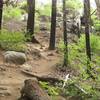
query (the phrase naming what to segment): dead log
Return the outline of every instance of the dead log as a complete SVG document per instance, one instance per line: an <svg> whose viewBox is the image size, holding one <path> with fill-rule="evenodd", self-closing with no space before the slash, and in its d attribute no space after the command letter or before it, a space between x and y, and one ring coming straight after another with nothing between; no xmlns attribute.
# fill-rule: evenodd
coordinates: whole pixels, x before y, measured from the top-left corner
<svg viewBox="0 0 100 100"><path fill-rule="evenodd" d="M24 86L21 91L21 98L18 100L51 100L51 99L47 93L40 87L38 81L29 79L27 80L25 80L24 84L25 82Z"/></svg>
<svg viewBox="0 0 100 100"><path fill-rule="evenodd" d="M56 77L46 76L39 76L27 71L23 70L21 70L22 73L31 77L33 77L37 78L38 81L42 81L49 82L54 84L55 83L59 83L64 81L64 80Z"/></svg>

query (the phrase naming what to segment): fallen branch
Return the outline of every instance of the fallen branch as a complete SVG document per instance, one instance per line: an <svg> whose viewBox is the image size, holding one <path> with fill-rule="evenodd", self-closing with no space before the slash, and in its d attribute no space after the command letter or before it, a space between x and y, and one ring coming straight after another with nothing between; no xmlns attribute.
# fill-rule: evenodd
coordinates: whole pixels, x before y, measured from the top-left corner
<svg viewBox="0 0 100 100"><path fill-rule="evenodd" d="M30 72L23 70L20 71L26 75L33 77L34 77L39 81L44 81L48 82L53 83L53 84L57 82L58 83L62 82L62 83L66 81L63 79L53 78L55 77L42 76L41 77ZM76 84L74 84L75 87L79 89L79 90L85 94L87 94L87 93L84 89L80 87Z"/></svg>
<svg viewBox="0 0 100 100"><path fill-rule="evenodd" d="M63 79L56 78L47 76L39 76L27 71L23 70L21 70L22 73L31 77L33 77L37 78L38 81L44 81L52 83L55 83L58 82L56 83L63 82Z"/></svg>

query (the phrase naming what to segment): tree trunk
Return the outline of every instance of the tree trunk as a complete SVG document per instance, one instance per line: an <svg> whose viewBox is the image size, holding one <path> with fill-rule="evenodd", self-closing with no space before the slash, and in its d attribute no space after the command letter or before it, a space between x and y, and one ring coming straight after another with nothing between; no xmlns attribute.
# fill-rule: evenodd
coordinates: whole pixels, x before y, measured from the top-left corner
<svg viewBox="0 0 100 100"><path fill-rule="evenodd" d="M66 16L66 2L67 1L63 0L63 29L64 43L65 46L64 51L64 60L63 67L67 67L68 65L68 46L67 33L67 29Z"/></svg>
<svg viewBox="0 0 100 100"><path fill-rule="evenodd" d="M51 22L51 26L50 39L49 49L52 50L56 49L55 48L55 40L56 26L56 12L57 0L52 0L52 11Z"/></svg>
<svg viewBox="0 0 100 100"><path fill-rule="evenodd" d="M39 42L35 39L34 34L34 30L35 16L35 0L27 0L28 8L28 14L27 27L27 35L30 36L31 40L31 42L36 43L37 43Z"/></svg>
<svg viewBox="0 0 100 100"><path fill-rule="evenodd" d="M1 31L2 22L2 18L3 6L3 0L0 0L0 29Z"/></svg>
<svg viewBox="0 0 100 100"><path fill-rule="evenodd" d="M85 23L85 30L86 44L86 52L87 56L89 59L90 61L91 59L91 54L90 41L90 1L88 0L84 0L84 9Z"/></svg>
<svg viewBox="0 0 100 100"><path fill-rule="evenodd" d="M97 14L99 21L100 19L100 0L95 0L97 7Z"/></svg>
<svg viewBox="0 0 100 100"><path fill-rule="evenodd" d="M90 0L84 0L84 9L85 23L85 33L86 43L86 47L87 61L87 73L89 76L90 77L93 79L95 79L95 77L91 72L91 67L90 63L91 59L91 53L90 40L90 18L91 20L90 15Z"/></svg>
<svg viewBox="0 0 100 100"><path fill-rule="evenodd" d="M29 79L27 80L25 80L25 84L21 91L21 98L18 100L51 100L51 99L45 91L44 93L44 91L39 85L38 81Z"/></svg>

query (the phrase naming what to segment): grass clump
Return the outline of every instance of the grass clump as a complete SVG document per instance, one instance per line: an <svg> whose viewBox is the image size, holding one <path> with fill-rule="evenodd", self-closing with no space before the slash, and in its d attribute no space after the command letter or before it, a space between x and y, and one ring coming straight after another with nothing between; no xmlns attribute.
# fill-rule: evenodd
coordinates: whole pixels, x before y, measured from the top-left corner
<svg viewBox="0 0 100 100"><path fill-rule="evenodd" d="M1 48L5 50L10 50L21 51L25 51L26 48L25 43L26 39L23 33L15 32L10 32L6 30L2 30L0 33L0 48Z"/></svg>

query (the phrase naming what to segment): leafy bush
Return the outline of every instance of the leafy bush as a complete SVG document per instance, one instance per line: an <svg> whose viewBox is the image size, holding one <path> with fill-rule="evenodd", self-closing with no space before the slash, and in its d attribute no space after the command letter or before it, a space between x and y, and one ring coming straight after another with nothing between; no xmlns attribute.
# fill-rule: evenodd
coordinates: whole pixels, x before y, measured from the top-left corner
<svg viewBox="0 0 100 100"><path fill-rule="evenodd" d="M25 44L25 39L26 41L24 34L16 32L10 32L6 30L2 30L4 31L1 31L0 36L0 46L2 49L9 50L22 51L24 51L26 47Z"/></svg>

